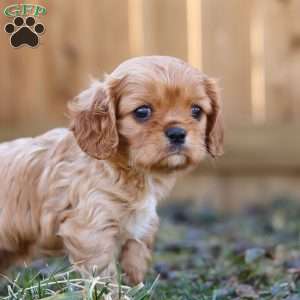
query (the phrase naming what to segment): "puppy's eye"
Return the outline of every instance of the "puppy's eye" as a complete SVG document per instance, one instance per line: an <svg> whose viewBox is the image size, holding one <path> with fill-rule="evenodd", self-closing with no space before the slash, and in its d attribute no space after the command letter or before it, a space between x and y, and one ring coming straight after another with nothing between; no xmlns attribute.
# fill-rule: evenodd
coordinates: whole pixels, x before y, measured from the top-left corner
<svg viewBox="0 0 300 300"><path fill-rule="evenodd" d="M147 105L142 105L144 106L139 107L134 111L134 115L137 120L141 121L145 121L149 119L152 113L152 111L151 107Z"/></svg>
<svg viewBox="0 0 300 300"><path fill-rule="evenodd" d="M192 117L198 120L201 118L203 111L201 107L197 105L192 105L191 109L191 113Z"/></svg>

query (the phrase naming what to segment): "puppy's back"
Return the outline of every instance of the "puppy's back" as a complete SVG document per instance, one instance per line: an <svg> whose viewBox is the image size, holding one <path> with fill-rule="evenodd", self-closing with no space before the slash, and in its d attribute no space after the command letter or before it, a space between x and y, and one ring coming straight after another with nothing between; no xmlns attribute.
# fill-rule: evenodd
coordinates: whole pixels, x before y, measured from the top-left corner
<svg viewBox="0 0 300 300"><path fill-rule="evenodd" d="M69 132L67 129L60 128L49 131L42 135L32 138L31 137L25 138L21 138L11 141L0 143L0 187L1 185L0 194L0 205L2 205L5 200L3 196L3 192L8 189L12 189L17 187L16 184L17 177L21 176L23 178L19 178L23 182L32 180L37 174L39 167L42 167L44 161L49 154L55 147ZM34 173L30 172L34 171Z"/></svg>

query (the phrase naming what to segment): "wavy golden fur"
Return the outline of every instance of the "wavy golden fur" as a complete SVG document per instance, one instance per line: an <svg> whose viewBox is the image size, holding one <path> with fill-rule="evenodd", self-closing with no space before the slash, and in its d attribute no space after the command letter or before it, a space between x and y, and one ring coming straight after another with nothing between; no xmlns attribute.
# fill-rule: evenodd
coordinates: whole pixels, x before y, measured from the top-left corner
<svg viewBox="0 0 300 300"><path fill-rule="evenodd" d="M4 270L15 263L41 256L67 254L71 262L82 271L90 273L95 265L100 273L115 274L115 260L119 259L122 267L131 283L137 283L143 280L150 258L158 222L156 211L156 201L166 196L174 184L177 174L195 167L207 153L214 157L222 154L223 133L221 121L219 95L216 83L201 72L182 61L172 57L151 56L134 58L124 62L101 82L95 81L90 88L80 94L69 106L71 122L70 129L55 129L35 138L24 138L0 144L0 269ZM171 126L183 127L187 133L184 147L173 149L164 131ZM146 105L151 108L151 117L142 122L135 117L134 113L137 108ZM191 105L201 107L202 116L197 120L191 116Z"/></svg>

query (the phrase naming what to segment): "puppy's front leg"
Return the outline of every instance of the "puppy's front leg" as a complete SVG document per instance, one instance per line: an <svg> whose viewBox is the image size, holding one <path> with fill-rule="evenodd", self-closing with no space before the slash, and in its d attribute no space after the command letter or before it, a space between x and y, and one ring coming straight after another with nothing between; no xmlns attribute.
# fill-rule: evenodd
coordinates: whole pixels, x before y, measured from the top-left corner
<svg viewBox="0 0 300 300"><path fill-rule="evenodd" d="M149 231L142 239L138 240L133 238L126 241L122 248L120 260L121 265L124 272L126 273L128 282L133 285L135 285L143 281L148 268L149 264L151 260L152 253L152 249L154 244L155 237L158 227L158 219L154 219L152 223Z"/></svg>
<svg viewBox="0 0 300 300"><path fill-rule="evenodd" d="M118 254L117 251L118 247L117 246L116 239L119 232L118 224L112 220L107 218L101 214L94 218L90 215L86 214L81 210L80 213L76 214L66 219L61 225L59 231L59 235L62 237L65 248L71 262L78 269L83 273L98 275L107 276L111 277L110 281L115 279L117 274L115 260Z"/></svg>

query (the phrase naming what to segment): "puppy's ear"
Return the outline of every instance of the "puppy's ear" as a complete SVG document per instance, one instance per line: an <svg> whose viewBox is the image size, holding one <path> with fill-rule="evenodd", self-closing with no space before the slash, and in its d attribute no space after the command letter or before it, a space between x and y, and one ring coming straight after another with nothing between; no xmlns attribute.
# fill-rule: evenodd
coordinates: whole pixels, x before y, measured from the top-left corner
<svg viewBox="0 0 300 300"><path fill-rule="evenodd" d="M206 93L211 100L212 110L211 114L208 117L206 131L206 145L208 153L214 158L223 155L223 146L224 134L222 114L220 103L220 98L219 91L216 81L207 77L204 82Z"/></svg>
<svg viewBox="0 0 300 300"><path fill-rule="evenodd" d="M69 112L71 120L70 129L73 133L76 139L78 144L82 150L92 157L101 160L108 158L117 151L118 144L119 140L116 125L115 102L111 94L110 90L106 87L104 83L98 82L94 82L90 88L84 91L69 104Z"/></svg>

